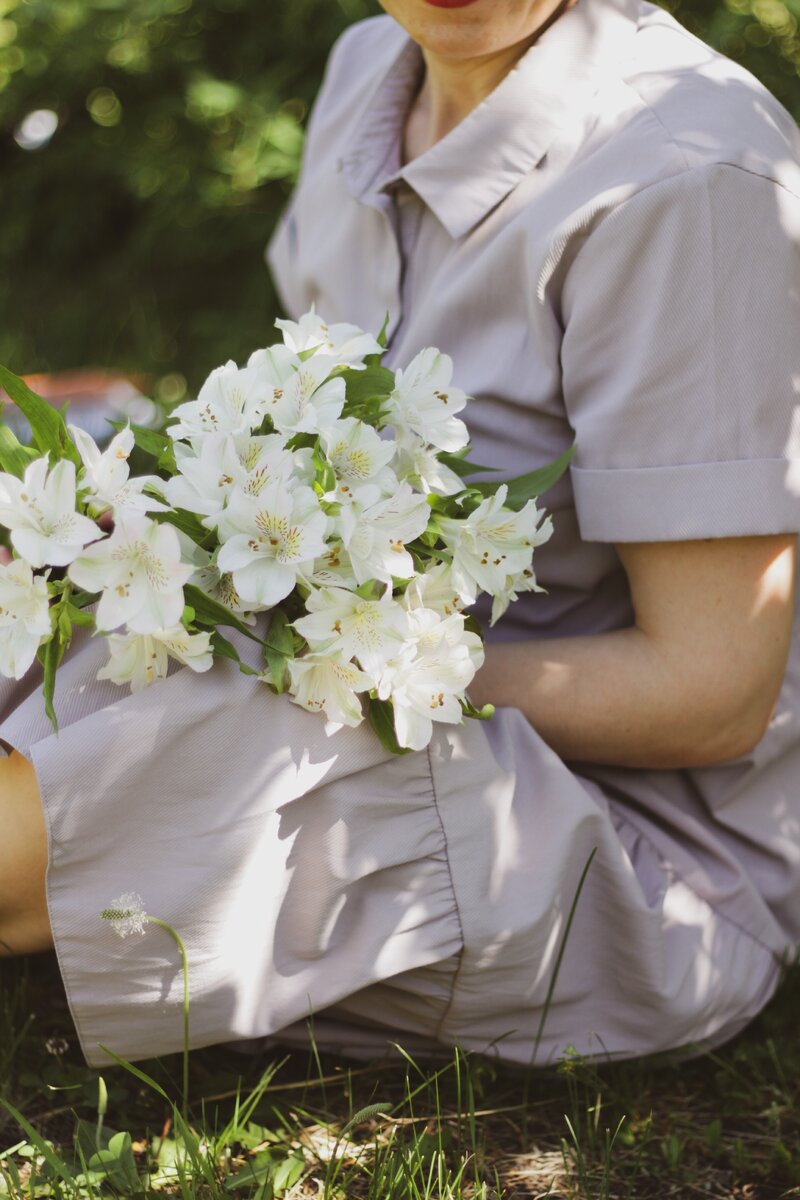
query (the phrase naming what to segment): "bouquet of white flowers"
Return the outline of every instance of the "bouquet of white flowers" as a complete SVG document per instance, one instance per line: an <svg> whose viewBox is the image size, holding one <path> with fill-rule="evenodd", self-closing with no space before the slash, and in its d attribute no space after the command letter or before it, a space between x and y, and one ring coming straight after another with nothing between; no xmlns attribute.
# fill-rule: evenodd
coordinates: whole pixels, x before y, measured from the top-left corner
<svg viewBox="0 0 800 1200"><path fill-rule="evenodd" d="M56 671L76 626L89 625L108 638L110 658L97 676L139 689L165 676L170 657L195 671L209 670L215 655L233 659L253 674L220 630L229 626L263 644L263 683L337 725L355 726L366 716L392 751L425 748L435 722L491 715L470 705L466 691L484 656L478 623L464 613L482 591L493 595L492 624L520 591L539 590L532 566L534 547L549 538L553 526L534 501L565 470L570 452L548 466L507 483L466 483L469 474L489 470L467 460L468 432L459 416L468 396L452 384L452 361L434 349L422 350L404 370L390 371L379 363L385 343L348 324L327 325L313 310L296 322L278 321L284 342L255 352L243 369L231 361L211 373L196 398L175 408L165 431L125 425L103 450L2 366L0 382L30 423L33 443L25 445L0 423L0 517L15 557L0 569L0 673L19 679L40 659L46 710L57 729L53 702ZM128 458L135 445L149 458L151 473L132 477Z"/></svg>

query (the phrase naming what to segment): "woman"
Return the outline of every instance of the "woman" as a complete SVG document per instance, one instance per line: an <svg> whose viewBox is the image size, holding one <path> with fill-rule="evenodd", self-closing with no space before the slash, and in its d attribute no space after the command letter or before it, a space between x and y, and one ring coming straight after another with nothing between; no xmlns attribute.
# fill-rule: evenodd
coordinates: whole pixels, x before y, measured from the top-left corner
<svg viewBox="0 0 800 1200"><path fill-rule="evenodd" d="M313 1010L317 1040L351 1049L456 1043L524 1063L576 1050L618 1056L719 1043L741 1028L768 1000L800 938L800 647L792 636L800 486L795 411L800 380L800 139L791 118L758 83L644 0L585 0L557 9L550 0L384 0L389 15L354 26L336 46L310 125L302 179L271 248L270 260L291 314L308 308L373 329L390 313L388 364L401 365L429 343L454 356L458 382L475 396L467 411L477 460L516 474L578 444L570 473L545 497L557 532L537 553L537 574L548 593L522 596L495 632L472 698L502 706L491 723L439 729L428 753L390 759L363 728L327 738L323 726L222 663L202 678L180 670L154 689L122 699L94 677L104 652L92 643L76 646L60 673L62 733L50 734L37 698L10 684L0 736L9 747L0 801L10 836L0 852L0 936L12 952L55 945L82 1045L89 1062L105 1062L101 1044L133 1058L180 1046L180 974L167 940L153 935L118 943L96 916L116 891L139 890L152 913L179 927L190 950L194 1044L292 1031Z"/></svg>

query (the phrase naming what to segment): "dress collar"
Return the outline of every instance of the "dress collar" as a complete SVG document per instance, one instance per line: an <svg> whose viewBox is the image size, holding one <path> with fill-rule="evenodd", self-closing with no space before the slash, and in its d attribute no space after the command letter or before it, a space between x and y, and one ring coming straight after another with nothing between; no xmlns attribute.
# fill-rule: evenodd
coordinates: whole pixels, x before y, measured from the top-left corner
<svg viewBox="0 0 800 1200"><path fill-rule="evenodd" d="M570 115L585 109L601 82L628 53L639 15L640 0L579 0L550 26L485 100L434 146L399 170L393 160L407 112L420 83L424 67L420 48L406 35L372 96L357 128L351 152L343 161L343 171L351 193L368 204L403 179L425 202L454 239L464 235L489 213L543 158Z"/></svg>

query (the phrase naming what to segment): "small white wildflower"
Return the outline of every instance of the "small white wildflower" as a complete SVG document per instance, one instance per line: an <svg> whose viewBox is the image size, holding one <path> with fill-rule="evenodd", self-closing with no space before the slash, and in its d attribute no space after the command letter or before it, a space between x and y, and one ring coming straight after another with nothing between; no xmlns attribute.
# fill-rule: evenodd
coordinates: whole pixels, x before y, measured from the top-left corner
<svg viewBox="0 0 800 1200"><path fill-rule="evenodd" d="M47 565L64 566L72 562L87 544L103 536L94 521L76 511L76 468L70 460L60 460L49 470L49 456L34 459L26 469L22 481L9 473L0 473L0 523L10 531L12 545L19 555L36 569Z"/></svg>
<svg viewBox="0 0 800 1200"><path fill-rule="evenodd" d="M172 416L178 418L178 422L166 430L173 439L199 439L208 433L247 434L260 423L267 395L262 375L248 367L241 369L231 360L211 373L201 388L197 400L185 402L173 410Z"/></svg>
<svg viewBox="0 0 800 1200"><path fill-rule="evenodd" d="M421 608L408 612L411 634L397 658L388 663L379 681L378 690L379 698L393 701L396 733L400 746L416 750L422 749L430 742L433 732L433 722L460 723L462 719L460 700L484 660L483 644L479 636L465 629L463 616L457 612L443 619L432 610Z"/></svg>
<svg viewBox="0 0 800 1200"><path fill-rule="evenodd" d="M451 358L431 347L421 351L404 370L397 370L395 374L395 387L389 398L389 419L402 436L410 432L416 435L425 443L446 451L456 451L467 445L469 438L466 426L455 414L463 409L467 402L466 392L451 385L453 366Z"/></svg>
<svg viewBox="0 0 800 1200"><path fill-rule="evenodd" d="M363 713L358 694L374 687L375 681L372 676L358 669L354 663L346 661L340 654L309 654L289 661L291 688L290 700L312 712L325 712L332 723L354 727L362 721Z"/></svg>
<svg viewBox="0 0 800 1200"><path fill-rule="evenodd" d="M354 574L359 584L375 579L390 584L394 578L411 579L416 573L412 556L405 548L406 544L422 534L426 530L431 511L424 497L414 493L408 483L401 483L390 498L382 499L378 488L365 487L353 504L343 506L336 520L337 531L349 555Z"/></svg>
<svg viewBox="0 0 800 1200"><path fill-rule="evenodd" d="M451 566L447 563L439 563L414 578L409 584L401 600L403 607L409 611L420 608L432 609L442 617L462 611L464 604L453 582Z"/></svg>
<svg viewBox="0 0 800 1200"><path fill-rule="evenodd" d="M340 416L345 400L345 381L340 377L328 378L337 364L336 360L328 355L317 355L304 361L283 346L278 345L254 352L248 361L248 368L258 379L266 397L264 412L269 415L277 431L287 437L300 432L320 433L330 427Z"/></svg>
<svg viewBox="0 0 800 1200"><path fill-rule="evenodd" d="M51 634L51 625L48 588L46 577L34 575L30 566L22 560L17 559L0 566L0 674L20 680L32 665L40 644Z"/></svg>
<svg viewBox="0 0 800 1200"><path fill-rule="evenodd" d="M426 494L432 492L442 496L454 495L464 490L464 482L458 475L438 459L439 451L428 445L414 434L407 434L394 444L394 459L392 465L399 479L406 480L413 486Z"/></svg>
<svg viewBox="0 0 800 1200"><path fill-rule="evenodd" d="M143 492L146 485L150 485L162 490L164 482L157 476L149 475L129 477L128 458L134 447L134 435L129 426L119 431L102 452L92 437L77 426L69 425L68 429L81 457L83 467L79 487L88 491L87 499L102 507L111 507L115 515L121 512L142 513L152 511L164 511L167 506Z"/></svg>
<svg viewBox="0 0 800 1200"><path fill-rule="evenodd" d="M322 439L327 458L335 474L337 483L336 492L328 498L333 500L346 501L352 499L365 484L369 483L379 488L382 496L389 496L397 487L397 478L388 465L395 452L394 443L389 440L383 440L372 427L355 418L345 418L336 421L329 429L323 432Z"/></svg>
<svg viewBox="0 0 800 1200"><path fill-rule="evenodd" d="M516 575L509 576L503 589L494 594L491 613L490 626L494 626L499 619L504 615L510 603L517 600L519 593L528 592L546 592L545 588L538 584L532 565Z"/></svg>
<svg viewBox="0 0 800 1200"><path fill-rule="evenodd" d="M193 573L193 568L181 561L180 546L176 531L171 525L159 524L143 515L120 514L110 537L89 547L70 564L68 575L79 587L102 592L97 612L97 626L105 630L112 630L127 622L129 629L137 633L148 633L175 625L180 620L184 606L183 587Z"/></svg>
<svg viewBox="0 0 800 1200"><path fill-rule="evenodd" d="M209 434L196 442L196 450L177 442L175 451L178 473L164 483L164 493L173 506L207 516L214 516L223 510L233 488L238 487L247 494L258 495L269 482L288 479L292 472L294 461L292 454L283 449L283 439L278 435L252 437L248 435Z"/></svg>
<svg viewBox="0 0 800 1200"><path fill-rule="evenodd" d="M279 480L267 486L258 496L247 495L237 487L233 489L226 509L216 518L222 543L217 559L217 566L221 573L232 575L232 584L243 603L270 607L285 598L295 586L299 571L312 566L314 560L324 553L328 520L312 490L302 486L291 490Z"/></svg>
<svg viewBox="0 0 800 1200"><path fill-rule="evenodd" d="M508 489L503 483L494 495L487 498L465 519L441 517L439 523L446 544L453 554L452 573L454 585L465 605L473 604L480 590L494 595L506 592L509 576L518 576L531 566L534 548L548 539L552 533L552 519L537 508L535 500L529 500L520 511L514 511L504 507Z"/></svg>
<svg viewBox="0 0 800 1200"><path fill-rule="evenodd" d="M353 592L336 587L326 587L316 591L312 591L306 600L307 615L295 621L293 626L306 639L313 653L325 655L337 653L346 661L357 659L359 664L366 672L377 675L393 655L398 653L406 635L408 624L407 614L402 607L391 598L376 601L364 599Z"/></svg>
<svg viewBox="0 0 800 1200"><path fill-rule="evenodd" d="M285 345L294 353L299 354L311 349L319 349L338 363L360 368L364 365L359 361L369 354L382 354L382 348L375 338L354 325L345 323L327 324L312 306L311 310L302 315L297 322L279 319L274 323L282 331Z"/></svg>
<svg viewBox="0 0 800 1200"><path fill-rule="evenodd" d="M108 663L97 672L97 680L107 679L118 685L129 683L133 693L166 676L170 656L199 674L210 669L213 663L209 632L189 633L182 624L144 634L135 633L111 634L107 638L110 655Z"/></svg>
<svg viewBox="0 0 800 1200"><path fill-rule="evenodd" d="M114 930L123 939L131 934L144 934L148 918L142 897L138 893L132 892L126 892L111 901L110 905L101 911L101 918L110 922Z"/></svg>

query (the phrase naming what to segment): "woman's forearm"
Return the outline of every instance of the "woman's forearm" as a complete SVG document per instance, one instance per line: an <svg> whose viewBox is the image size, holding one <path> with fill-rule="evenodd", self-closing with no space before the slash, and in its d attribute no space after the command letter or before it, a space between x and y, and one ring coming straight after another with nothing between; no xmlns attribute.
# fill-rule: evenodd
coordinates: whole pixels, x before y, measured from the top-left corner
<svg viewBox="0 0 800 1200"><path fill-rule="evenodd" d="M721 761L747 751L759 735L745 705L726 704L726 692L710 667L696 664L694 670L676 671L642 630L634 627L599 635L487 645L486 661L469 690L474 703L519 708L541 736L563 759L650 769L692 767Z"/></svg>
<svg viewBox="0 0 800 1200"><path fill-rule="evenodd" d="M472 701L519 708L546 742L564 759L655 769L695 767L721 762L749 751L763 735L779 695L791 639L797 537L793 534L665 543L622 544L616 547L629 580L635 617L632 627L596 635L487 645L486 662L469 690Z"/></svg>

